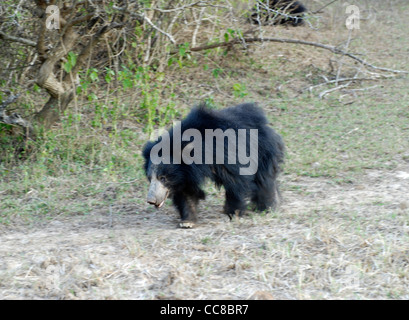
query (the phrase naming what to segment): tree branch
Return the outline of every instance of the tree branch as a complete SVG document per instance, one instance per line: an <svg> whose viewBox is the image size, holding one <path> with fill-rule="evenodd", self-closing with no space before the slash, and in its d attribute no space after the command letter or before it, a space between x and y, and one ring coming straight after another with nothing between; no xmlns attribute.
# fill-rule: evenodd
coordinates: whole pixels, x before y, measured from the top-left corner
<svg viewBox="0 0 409 320"><path fill-rule="evenodd" d="M197 1L191 4L185 5L180 7L169 9L150 8L144 8L144 10L153 10L158 11L162 13L166 13L179 11L180 10L184 10L191 7L206 4L206 2L202 1Z"/></svg>
<svg viewBox="0 0 409 320"><path fill-rule="evenodd" d="M0 118L3 113L6 107L10 104L11 104L17 100L21 94L16 94L18 95L10 95L10 97L5 101L0 104Z"/></svg>
<svg viewBox="0 0 409 320"><path fill-rule="evenodd" d="M3 39L8 41L17 42L26 45L34 47L36 47L36 42L31 40L19 37L12 36L0 31L0 39Z"/></svg>
<svg viewBox="0 0 409 320"><path fill-rule="evenodd" d="M322 12L322 10L330 5L335 2L339 0L334 0L321 7L317 10L316 9L313 13L312 11L312 14L316 14Z"/></svg>
<svg viewBox="0 0 409 320"><path fill-rule="evenodd" d="M9 116L6 113L6 107L17 100L21 94L16 94L18 95L11 95L7 100L0 104L0 123L3 123L13 125L17 125L24 128L27 132L27 136L31 136L33 131L33 129L31 123L21 117L19 114L15 113Z"/></svg>
<svg viewBox="0 0 409 320"><path fill-rule="evenodd" d="M153 23L144 13L143 15L143 19L151 26L156 30L161 33L168 37L171 42L175 45L176 45L176 42L172 35L164 31L158 27L154 24Z"/></svg>
<svg viewBox="0 0 409 320"><path fill-rule="evenodd" d="M409 73L408 71L402 70L398 70L380 67L373 65L351 53L342 50L334 46L313 42L295 39L275 38L264 38L254 37L252 38L238 38L225 42L218 43L196 47L190 49L191 52L201 51L214 48L221 47L230 47L237 44L259 42L271 42L288 43L305 45L312 46L324 49L330 51L335 54L339 54L344 55L358 62L367 67L378 70L395 73ZM174 51L170 53L175 55L179 51Z"/></svg>
<svg viewBox="0 0 409 320"><path fill-rule="evenodd" d="M92 51L92 49L99 41L102 36L111 30L115 28L120 28L124 25L123 24L115 23L114 22L109 25L106 25L101 28L95 35L93 35L88 44L87 44L79 55L77 59L77 61L75 65L71 71L71 74L75 76L81 68L82 68L86 61L89 57ZM64 78L64 82L65 82L69 81L69 74L67 74Z"/></svg>

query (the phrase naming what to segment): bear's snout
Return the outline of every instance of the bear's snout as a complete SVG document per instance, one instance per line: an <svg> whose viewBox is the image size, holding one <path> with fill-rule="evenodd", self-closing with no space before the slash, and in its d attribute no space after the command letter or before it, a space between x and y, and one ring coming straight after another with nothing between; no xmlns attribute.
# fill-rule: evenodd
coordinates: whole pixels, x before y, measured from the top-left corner
<svg viewBox="0 0 409 320"><path fill-rule="evenodd" d="M161 182L156 179L156 177L152 177L151 183L149 189L147 198L147 202L154 205L159 208L162 207L169 193L169 191Z"/></svg>

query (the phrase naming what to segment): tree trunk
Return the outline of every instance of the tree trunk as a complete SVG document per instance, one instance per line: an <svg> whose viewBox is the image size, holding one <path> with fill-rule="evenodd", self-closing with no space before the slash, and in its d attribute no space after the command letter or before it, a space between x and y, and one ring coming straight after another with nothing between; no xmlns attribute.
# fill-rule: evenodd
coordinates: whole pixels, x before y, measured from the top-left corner
<svg viewBox="0 0 409 320"><path fill-rule="evenodd" d="M36 114L34 119L37 123L41 125L45 128L49 129L52 125L60 120L60 116L65 112L68 106L74 97L73 90L71 89L61 95L60 98L51 96L50 98L40 111Z"/></svg>

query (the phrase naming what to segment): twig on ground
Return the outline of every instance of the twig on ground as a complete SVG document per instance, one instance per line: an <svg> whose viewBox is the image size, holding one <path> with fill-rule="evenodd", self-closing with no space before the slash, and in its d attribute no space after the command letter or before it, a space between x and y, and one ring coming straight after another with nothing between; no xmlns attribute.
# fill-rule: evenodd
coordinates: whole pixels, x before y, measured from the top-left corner
<svg viewBox="0 0 409 320"><path fill-rule="evenodd" d="M319 94L319 98L321 99L326 95L329 93L345 88L349 86L350 82L349 82L346 84L337 86L337 87L329 89L324 91Z"/></svg>
<svg viewBox="0 0 409 320"><path fill-rule="evenodd" d="M376 78L344 78L336 80L328 80L325 82L315 85L309 87L302 90L302 91L306 91L308 90L310 92L314 89L319 87L322 86L330 84L346 82L361 81L377 81L377 80L386 78L388 77L380 77Z"/></svg>
<svg viewBox="0 0 409 320"><path fill-rule="evenodd" d="M336 80L338 80L341 74L342 69L343 65L343 58L346 56L342 55L338 61L338 68L336 76ZM348 38L344 48L344 51L347 51L349 47L349 45L351 41L352 33L352 29L350 29L348 33ZM338 85L338 81L336 81L336 85Z"/></svg>
<svg viewBox="0 0 409 320"><path fill-rule="evenodd" d="M324 49L330 51L335 54L339 54L344 55L358 62L367 67L377 70L389 72L394 73L403 73L407 74L409 71L386 68L382 67L378 67L360 58L353 54L340 49L335 46L327 45L320 43L302 40L295 39L281 38L273 38L265 37L261 38L257 37L248 38L244 37L245 38L236 38L232 40L224 42L207 45L196 47L190 49L191 52L195 52L221 47L228 47L243 43L243 41L247 43L260 42L274 42L285 43L298 44L312 46ZM179 51L174 51L170 53L175 55Z"/></svg>

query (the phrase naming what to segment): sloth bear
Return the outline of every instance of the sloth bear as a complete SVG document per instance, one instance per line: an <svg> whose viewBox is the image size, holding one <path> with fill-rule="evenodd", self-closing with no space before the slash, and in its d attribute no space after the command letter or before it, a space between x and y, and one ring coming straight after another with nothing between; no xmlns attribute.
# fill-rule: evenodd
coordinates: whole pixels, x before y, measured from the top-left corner
<svg viewBox="0 0 409 320"><path fill-rule="evenodd" d="M250 18L253 23L263 25L272 23L273 24L284 24L288 23L294 25L292 26L297 26L303 24L303 18L304 14L307 10L305 6L301 2L292 0L265 0L261 1L258 1L258 3L253 9L253 13ZM267 21L271 20L271 22Z"/></svg>
<svg viewBox="0 0 409 320"><path fill-rule="evenodd" d="M270 127L262 109L252 102L219 110L211 109L203 104L193 108L186 118L180 122L175 123L169 131L165 131L157 140L147 142L143 149L144 167L150 185L146 201L160 209L169 195L180 214L181 221L179 226L183 228L192 228L196 220L196 208L199 200L205 199L205 194L201 187L206 179L211 179L219 189L222 185L225 190L225 200L224 213L231 218L235 215L241 215L247 207L247 200L251 201L257 211L263 211L276 206L278 193L277 178L284 160L284 144L281 137Z"/></svg>

